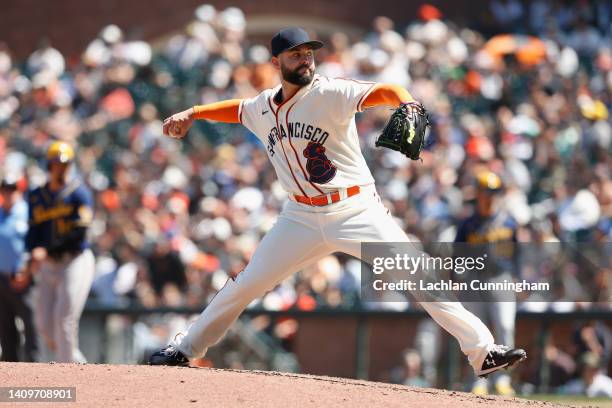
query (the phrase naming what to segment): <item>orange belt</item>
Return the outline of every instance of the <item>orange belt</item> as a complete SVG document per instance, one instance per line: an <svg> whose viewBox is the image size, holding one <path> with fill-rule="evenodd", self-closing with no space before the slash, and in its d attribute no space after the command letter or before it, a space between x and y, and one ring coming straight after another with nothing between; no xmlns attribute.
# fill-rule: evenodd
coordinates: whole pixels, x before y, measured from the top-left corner
<svg viewBox="0 0 612 408"><path fill-rule="evenodd" d="M360 186L352 186L346 189L346 194L343 198L344 192L337 191L330 193L312 197L301 196L296 194L293 195L293 198L298 202L303 204L307 204L313 206L325 206L330 204L335 203L344 199L355 195L360 192Z"/></svg>

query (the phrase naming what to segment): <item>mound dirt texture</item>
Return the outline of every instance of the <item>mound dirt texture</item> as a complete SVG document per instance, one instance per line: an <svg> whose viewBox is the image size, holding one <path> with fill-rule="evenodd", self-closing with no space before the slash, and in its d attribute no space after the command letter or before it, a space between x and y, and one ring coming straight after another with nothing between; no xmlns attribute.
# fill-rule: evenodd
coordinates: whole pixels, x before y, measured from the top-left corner
<svg viewBox="0 0 612 408"><path fill-rule="evenodd" d="M0 363L0 387L76 387L76 402L62 403L12 403L0 402L0 407L9 406L22 407L26 406L109 407L247 407L415 407L423 408L490 407L500 408L511 407L563 407L550 403L488 396L480 397L467 393L430 389L420 389L396 385L338 378L255 371L241 371L195 368L158 367L125 365Z"/></svg>

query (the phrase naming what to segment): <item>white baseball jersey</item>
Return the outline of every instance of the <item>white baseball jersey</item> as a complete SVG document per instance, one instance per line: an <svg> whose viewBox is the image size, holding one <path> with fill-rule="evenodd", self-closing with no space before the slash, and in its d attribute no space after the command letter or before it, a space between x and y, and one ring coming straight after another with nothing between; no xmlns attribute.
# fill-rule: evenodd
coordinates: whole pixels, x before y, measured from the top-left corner
<svg viewBox="0 0 612 408"><path fill-rule="evenodd" d="M332 79L316 74L311 84L303 87L296 94L279 105L275 104L274 97L279 91L281 86L265 90L255 97L243 100L239 108L240 122L256 135L263 143L283 187L289 193L312 197L356 185L368 185L375 182L361 152L355 121L355 113L361 111L363 102L369 93L373 90L375 83L341 79Z"/></svg>

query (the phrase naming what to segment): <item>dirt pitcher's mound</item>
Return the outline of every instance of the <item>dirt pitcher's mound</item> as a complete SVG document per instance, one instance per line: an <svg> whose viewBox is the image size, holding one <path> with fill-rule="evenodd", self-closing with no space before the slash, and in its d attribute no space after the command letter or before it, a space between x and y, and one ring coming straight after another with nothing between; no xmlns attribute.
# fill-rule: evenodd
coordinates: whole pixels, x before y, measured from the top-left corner
<svg viewBox="0 0 612 408"><path fill-rule="evenodd" d="M421 389L389 384L317 376L262 372L208 369L119 365L104 365L0 363L0 387L76 387L76 403L52 403L53 407L63 406L112 407L235 407L408 407L428 408L459 407L554 407L558 405L548 403L496 397L480 397L465 393L431 389ZM24 407L22 403L8 405ZM6 402L0 402L0 407L7 406Z"/></svg>

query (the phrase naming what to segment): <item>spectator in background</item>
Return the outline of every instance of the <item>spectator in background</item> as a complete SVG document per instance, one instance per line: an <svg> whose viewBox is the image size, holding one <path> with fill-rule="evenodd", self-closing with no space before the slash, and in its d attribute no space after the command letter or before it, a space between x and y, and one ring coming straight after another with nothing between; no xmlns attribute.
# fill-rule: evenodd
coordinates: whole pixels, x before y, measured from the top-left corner
<svg viewBox="0 0 612 408"><path fill-rule="evenodd" d="M27 61L27 65L30 75L35 76L40 74L47 73L55 78L59 78L64 73L65 67L65 61L63 56L57 49L53 48L49 40L45 38L40 41L39 48L31 54Z"/></svg>
<svg viewBox="0 0 612 408"><path fill-rule="evenodd" d="M601 215L601 210L600 205L596 197L592 192L585 188L579 188L584 181L579 179L580 175L574 175L572 180L563 185L557 186L557 199L559 203L557 211L559 219L559 223L562 233L561 237L563 241L578 242L588 242L594 240L595 228Z"/></svg>
<svg viewBox="0 0 612 408"><path fill-rule="evenodd" d="M608 377L602 369L601 361L595 353L588 352L581 355L579 361L580 378L569 382L558 389L560 393L568 395L585 395L590 398L612 398L612 378Z"/></svg>
<svg viewBox="0 0 612 408"><path fill-rule="evenodd" d="M421 357L417 351L413 349L407 349L402 352L402 363L400 366L393 369L390 374L390 378L391 382L405 385L413 387L431 387L432 385L423 377L422 372Z"/></svg>
<svg viewBox="0 0 612 408"><path fill-rule="evenodd" d="M570 33L567 41L569 46L576 50L579 56L586 59L592 59L597 53L602 45L601 40L601 36L596 28L589 25L584 18L580 17L577 21L574 30Z"/></svg>
<svg viewBox="0 0 612 408"><path fill-rule="evenodd" d="M171 249L169 241L160 240L155 245L153 251L147 259L150 280L157 296L162 296L164 289L167 285L172 284L184 291L186 288L186 283L185 266L181 261L178 254Z"/></svg>
<svg viewBox="0 0 612 408"><path fill-rule="evenodd" d="M596 321L589 321L577 329L574 334L575 355L580 356L589 353L594 354L602 365L606 368L609 361L612 350L612 334L606 326Z"/></svg>
<svg viewBox="0 0 612 408"><path fill-rule="evenodd" d="M496 22L497 22L499 28L503 31L515 30L520 27L525 27L521 24L524 17L524 10L520 0L493 0L490 4L490 9Z"/></svg>
<svg viewBox="0 0 612 408"><path fill-rule="evenodd" d="M591 384L596 373L605 374L609 360L612 341L612 335L606 326L596 321L590 321L577 327L573 334L571 346L564 351L553 338L545 347L544 356L548 363L550 372L547 385L554 387L559 387L560 391L566 393L581 394L585 393L585 384ZM537 384L542 379L536 379Z"/></svg>
<svg viewBox="0 0 612 408"><path fill-rule="evenodd" d="M18 188L18 178L9 173L4 175L0 181L0 338L1 356L0 361L23 361L32 362L36 361L37 341L32 314L26 295L31 283L30 277L22 273L25 245L25 238L28 227L28 208ZM22 342L15 321L18 317L23 323L25 340L22 355L20 351Z"/></svg>

